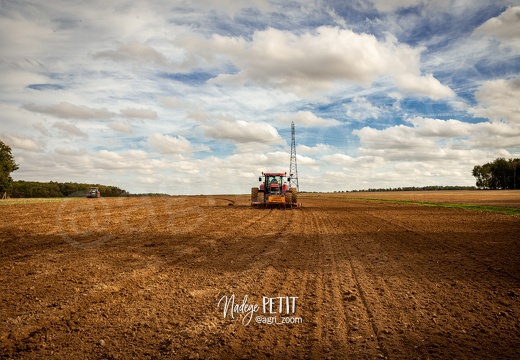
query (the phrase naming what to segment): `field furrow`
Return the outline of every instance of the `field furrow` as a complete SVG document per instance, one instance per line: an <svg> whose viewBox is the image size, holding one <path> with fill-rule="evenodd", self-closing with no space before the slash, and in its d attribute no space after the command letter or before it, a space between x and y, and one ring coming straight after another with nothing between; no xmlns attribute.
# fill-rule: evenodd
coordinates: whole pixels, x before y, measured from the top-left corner
<svg viewBox="0 0 520 360"><path fill-rule="evenodd" d="M520 268L518 263L520 222L517 216L398 203L352 200L345 196L301 196L304 207L291 210L250 208L247 197L176 197L99 199L0 206L3 221L0 237L0 359L81 358L267 359L482 358L515 359L520 341Z"/></svg>

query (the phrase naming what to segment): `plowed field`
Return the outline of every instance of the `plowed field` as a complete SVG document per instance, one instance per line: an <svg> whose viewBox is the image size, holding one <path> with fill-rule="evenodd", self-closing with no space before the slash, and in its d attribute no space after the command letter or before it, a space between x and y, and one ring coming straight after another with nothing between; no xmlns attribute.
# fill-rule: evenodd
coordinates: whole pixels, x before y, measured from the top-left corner
<svg viewBox="0 0 520 360"><path fill-rule="evenodd" d="M102 359L159 358L199 359L267 358L336 359L519 358L520 345L520 217L496 213L398 203L357 200L328 195L302 196L303 207L295 210L251 209L247 197L180 197L84 199L47 203L0 205L0 358ZM492 204L501 204L502 193L496 192ZM519 203L520 193L513 193L514 202Z"/></svg>

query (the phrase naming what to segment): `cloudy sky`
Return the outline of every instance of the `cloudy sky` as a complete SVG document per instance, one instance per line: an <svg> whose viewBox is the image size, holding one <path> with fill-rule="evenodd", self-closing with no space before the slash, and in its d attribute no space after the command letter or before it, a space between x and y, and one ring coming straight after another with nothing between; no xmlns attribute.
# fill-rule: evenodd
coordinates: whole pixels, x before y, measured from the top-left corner
<svg viewBox="0 0 520 360"><path fill-rule="evenodd" d="M134 193L155 192L174 194L248 193L262 171L289 171L291 121L295 122L300 191L325 191L407 186L448 185L474 185L471 168L499 157L520 157L520 0L383 0L327 1L235 0L81 1L46 1L0 0L0 139L10 146L20 169L12 174L15 179L42 181L72 181L114 185Z"/></svg>

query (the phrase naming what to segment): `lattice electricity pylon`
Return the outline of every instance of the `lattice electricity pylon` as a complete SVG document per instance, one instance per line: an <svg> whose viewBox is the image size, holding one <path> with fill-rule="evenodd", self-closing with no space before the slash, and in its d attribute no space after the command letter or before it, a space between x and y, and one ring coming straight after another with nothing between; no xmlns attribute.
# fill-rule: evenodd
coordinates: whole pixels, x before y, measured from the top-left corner
<svg viewBox="0 0 520 360"><path fill-rule="evenodd" d="M289 186L292 188L296 188L299 193L298 175L297 166L296 150L295 141L295 126L293 121L291 124L291 147L290 170L289 172L290 176L290 182Z"/></svg>

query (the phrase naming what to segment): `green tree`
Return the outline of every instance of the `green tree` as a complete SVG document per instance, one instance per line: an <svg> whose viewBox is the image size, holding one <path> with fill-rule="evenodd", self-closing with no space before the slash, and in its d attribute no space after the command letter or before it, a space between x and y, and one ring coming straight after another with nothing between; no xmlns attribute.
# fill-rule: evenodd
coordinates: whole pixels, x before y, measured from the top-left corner
<svg viewBox="0 0 520 360"><path fill-rule="evenodd" d="M476 185L478 188L489 189L516 189L520 187L520 170L518 166L520 159L511 159L507 160L504 158L498 158L491 162L481 165L475 165L472 171L472 175L476 178Z"/></svg>
<svg viewBox="0 0 520 360"><path fill-rule="evenodd" d="M489 163L486 164L481 166L482 165L477 165L473 168L472 175L477 178L476 179L476 187L486 189L490 189L494 188L493 178L492 176L491 167Z"/></svg>
<svg viewBox="0 0 520 360"><path fill-rule="evenodd" d="M499 189L504 189L508 188L508 182L509 174L511 169L508 161L504 158L498 158L491 163L491 171L493 174L495 184L494 188Z"/></svg>
<svg viewBox="0 0 520 360"><path fill-rule="evenodd" d="M513 174L513 189L517 189L520 185L520 182L518 178L520 178L520 169L519 167L520 159L510 159L509 162L510 162L510 166L512 170Z"/></svg>
<svg viewBox="0 0 520 360"><path fill-rule="evenodd" d="M2 195L6 192L10 193L12 186L12 182L13 180L10 175L12 172L18 169L18 166L15 162L11 152L11 148L4 143L0 139L0 192Z"/></svg>

